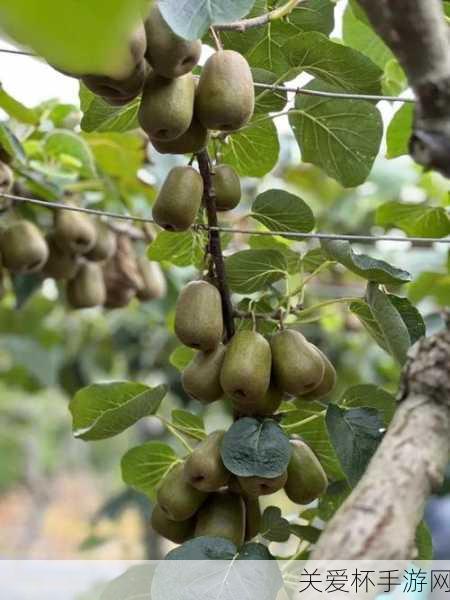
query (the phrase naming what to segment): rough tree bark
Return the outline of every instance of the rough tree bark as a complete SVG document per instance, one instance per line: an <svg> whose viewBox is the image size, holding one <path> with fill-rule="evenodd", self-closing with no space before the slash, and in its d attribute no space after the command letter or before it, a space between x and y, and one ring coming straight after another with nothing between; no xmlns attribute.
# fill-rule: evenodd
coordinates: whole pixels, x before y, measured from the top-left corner
<svg viewBox="0 0 450 600"><path fill-rule="evenodd" d="M411 349L403 374L399 395L399 406L392 423L360 482L329 523L314 550L311 560L405 560L414 558L416 530L423 516L424 507L428 497L442 482L450 451L450 329L437 335L420 341Z"/></svg>
<svg viewBox="0 0 450 600"><path fill-rule="evenodd" d="M442 0L357 0L366 12L374 28L392 50L405 70L417 98L417 104L414 133L412 137L410 151L415 160L426 167L436 168L446 176L450 176L450 46L449 29L445 19Z"/></svg>

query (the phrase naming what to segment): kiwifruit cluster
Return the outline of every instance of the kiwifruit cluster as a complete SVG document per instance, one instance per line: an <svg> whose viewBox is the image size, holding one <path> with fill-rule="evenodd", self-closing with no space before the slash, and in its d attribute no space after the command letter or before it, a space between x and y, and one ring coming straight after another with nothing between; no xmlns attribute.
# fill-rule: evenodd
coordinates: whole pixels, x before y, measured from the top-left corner
<svg viewBox="0 0 450 600"><path fill-rule="evenodd" d="M176 306L175 317L175 334L183 344L198 351L182 374L182 386L188 395L206 405L227 398L231 400L236 420L242 417L266 418L274 415L283 401L295 398L318 400L330 394L336 383L336 372L328 358L298 331L293 329L281 329L268 340L257 331L244 329L239 330L227 344L223 343L224 331L221 295L214 284L206 280L192 281L182 289ZM221 458L221 446L225 432L218 431L211 434L195 448L183 463L178 463L160 484L152 519L153 529L174 543L181 543L194 536L210 536L230 539L238 546L257 534L260 517L258 497L273 494L283 488L291 501L300 504L308 504L325 492L328 482L324 470L310 447L301 440L291 440L292 455L286 472L275 478L253 477L236 477L225 468Z"/></svg>
<svg viewBox="0 0 450 600"><path fill-rule="evenodd" d="M85 214L67 210L59 210L54 212L54 222L51 231L44 235L36 225L29 220L19 219L11 223L0 232L0 265L12 274L26 275L39 272L43 278L51 278L65 285L67 302L73 308L78 309L102 306L109 308L117 308L125 306L135 297L142 301L162 298L166 292L166 282L159 264L151 262L144 257L137 257L132 243L127 235L115 233L104 221L95 221Z"/></svg>

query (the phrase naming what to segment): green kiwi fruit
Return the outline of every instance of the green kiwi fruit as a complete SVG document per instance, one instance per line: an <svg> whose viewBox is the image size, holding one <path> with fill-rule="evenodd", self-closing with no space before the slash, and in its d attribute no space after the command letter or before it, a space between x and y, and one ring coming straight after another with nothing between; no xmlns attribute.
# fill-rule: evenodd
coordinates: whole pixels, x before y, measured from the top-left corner
<svg viewBox="0 0 450 600"><path fill-rule="evenodd" d="M255 538L258 534L260 530L262 517L260 502L258 497L254 498L246 497L244 499L246 511L246 524L245 541L249 541Z"/></svg>
<svg viewBox="0 0 450 600"><path fill-rule="evenodd" d="M283 400L283 394L271 383L265 395L253 403L233 398L232 401L233 408L235 412L239 417L246 416L270 416L277 412Z"/></svg>
<svg viewBox="0 0 450 600"><path fill-rule="evenodd" d="M199 152L207 146L209 141L209 132L198 120L194 115L193 119L188 130L184 134L172 141L162 141L150 138L150 140L155 149L161 154L194 154Z"/></svg>
<svg viewBox="0 0 450 600"><path fill-rule="evenodd" d="M220 384L220 376L226 349L224 345L220 343L216 348L209 352L198 352L182 373L182 385L185 392L195 399L205 404L208 404L220 399L223 395L223 391Z"/></svg>
<svg viewBox="0 0 450 600"><path fill-rule="evenodd" d="M21 274L28 274L40 271L44 266L48 259L49 251L47 243L37 226L28 221L21 220L7 227L0 235L0 247L3 266L11 272Z"/></svg>
<svg viewBox="0 0 450 600"><path fill-rule="evenodd" d="M141 256L137 258L137 265L142 280L142 284L137 291L137 297L142 301L149 301L164 298L167 292L167 285L165 277L159 263L148 260L145 256Z"/></svg>
<svg viewBox="0 0 450 600"><path fill-rule="evenodd" d="M101 306L105 303L106 297L106 290L101 268L97 263L87 262L83 262L80 266L75 276L67 282L66 293L67 299L70 306L77 309L89 308Z"/></svg>
<svg viewBox="0 0 450 600"><path fill-rule="evenodd" d="M110 229L106 223L98 222L96 224L96 240L94 246L86 255L87 259L94 262L102 262L107 260L115 254L117 247L117 241L115 233Z"/></svg>
<svg viewBox="0 0 450 600"><path fill-rule="evenodd" d="M80 266L80 260L78 255L68 248L61 249L54 237L54 234L50 233L46 238L47 243L49 250L48 260L43 268L43 272L45 276L58 280L69 280L75 276Z"/></svg>
<svg viewBox="0 0 450 600"><path fill-rule="evenodd" d="M94 246L97 238L97 231L94 223L90 217L80 212L68 210L60 210L55 212L54 223L54 239L60 247L81 255L87 254Z"/></svg>
<svg viewBox="0 0 450 600"><path fill-rule="evenodd" d="M316 351L320 354L325 366L325 372L322 380L318 387L308 394L299 396L302 400L311 401L322 399L330 394L336 386L337 378L336 370L331 362L325 354L318 348L311 344Z"/></svg>
<svg viewBox="0 0 450 600"><path fill-rule="evenodd" d="M282 489L285 485L288 478L287 471L280 476L275 478L251 477L239 477L239 483L242 490L246 496L253 498L266 495L271 495Z"/></svg>
<svg viewBox="0 0 450 600"><path fill-rule="evenodd" d="M220 448L225 432L223 431L217 431L212 433L198 445L186 459L184 467L184 475L187 482L194 487L204 492L214 492L227 485L230 475L223 463L220 452Z"/></svg>
<svg viewBox="0 0 450 600"><path fill-rule="evenodd" d="M212 493L198 513L195 531L195 537L201 536L223 538L230 540L239 548L243 543L245 535L245 507L243 499L238 495L225 491Z"/></svg>
<svg viewBox="0 0 450 600"><path fill-rule="evenodd" d="M208 496L209 495L189 485L184 478L184 464L177 464L168 473L161 483L157 491L157 501L161 509L168 519L179 522L188 520L195 515Z"/></svg>
<svg viewBox="0 0 450 600"><path fill-rule="evenodd" d="M151 517L151 525L154 531L163 537L177 544L181 544L192 538L194 534L195 524L195 519L192 518L185 521L173 521L169 519L159 505L157 503L153 509Z"/></svg>
<svg viewBox="0 0 450 600"><path fill-rule="evenodd" d="M9 166L2 162L0 162L0 193L7 194L11 192L13 186L14 180L13 173Z"/></svg>
<svg viewBox="0 0 450 600"><path fill-rule="evenodd" d="M288 475L286 484L284 488L287 495L290 500L298 504L304 505L308 504L325 493L328 485L328 480L325 471L314 453L311 449L305 442L298 440L291 440L293 450L287 472Z"/></svg>
<svg viewBox="0 0 450 600"><path fill-rule="evenodd" d="M237 207L241 199L242 194L240 178L233 167L225 164L215 166L213 176L213 184L215 193L216 207L218 211L226 211L231 210Z"/></svg>
<svg viewBox="0 0 450 600"><path fill-rule="evenodd" d="M175 314L175 332L179 340L186 346L207 352L215 349L221 341L223 333L223 326L222 303L220 294L216 287L207 281L194 281L186 285L182 290L177 302Z"/></svg>

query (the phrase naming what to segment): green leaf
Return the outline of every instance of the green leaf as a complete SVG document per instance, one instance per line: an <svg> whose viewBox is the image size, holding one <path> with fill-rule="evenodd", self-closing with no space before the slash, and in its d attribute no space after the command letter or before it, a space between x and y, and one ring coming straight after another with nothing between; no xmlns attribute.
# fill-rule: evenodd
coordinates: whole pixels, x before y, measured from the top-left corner
<svg viewBox="0 0 450 600"><path fill-rule="evenodd" d="M210 0L207 2L198 2L198 0L186 0L181 7L177 0L160 0L159 5L162 14L164 18L173 30L180 36L189 40L200 38L207 32L208 28L212 25L232 22L245 16L249 12L253 5L255 0Z"/></svg>
<svg viewBox="0 0 450 600"><path fill-rule="evenodd" d="M395 59L391 59L385 66L382 82L382 92L386 95L398 96L401 92L407 88L408 84L407 77L399 62Z"/></svg>
<svg viewBox="0 0 450 600"><path fill-rule="evenodd" d="M303 162L309 162L320 167L329 175L347 187L357 186L367 179L379 150L383 132L383 125L380 113L374 105L366 101L306 96L301 94L296 96L295 107L289 111L289 121L301 152ZM320 91L337 91L336 89L316 81L303 88Z"/></svg>
<svg viewBox="0 0 450 600"><path fill-rule="evenodd" d="M326 425L325 418L326 411L322 405L316 402L306 402L296 399L295 404L300 408L290 411L284 415L281 423L284 430L290 437L294 434L298 435L309 445L316 455L326 472L329 480L340 480L344 476L332 444L331 443Z"/></svg>
<svg viewBox="0 0 450 600"><path fill-rule="evenodd" d="M255 113L281 112L286 105L288 99L287 92L279 90L273 91L260 88L256 88L255 92L256 96L255 109ZM276 74L264 69L254 68L252 71L254 81L263 84L280 84L279 78Z"/></svg>
<svg viewBox="0 0 450 600"><path fill-rule="evenodd" d="M107 583L98 600L138 600L150 600L149 592L156 565L146 562L143 564L139 564L131 567L118 577ZM85 600L93 600L92 595ZM77 600L84 600L84 597L78 597Z"/></svg>
<svg viewBox="0 0 450 600"><path fill-rule="evenodd" d="M55 160L58 160L61 154L66 154L78 160L81 164L80 175L86 178L94 178L97 176L94 159L91 149L85 141L73 132L65 130L54 130L45 137L43 142L43 146L46 153Z"/></svg>
<svg viewBox="0 0 450 600"><path fill-rule="evenodd" d="M433 560L433 542L431 533L429 528L425 521L421 521L417 529L416 534L416 546L418 551L418 555L415 559L419 561L429 560Z"/></svg>
<svg viewBox="0 0 450 600"><path fill-rule="evenodd" d="M172 411L172 422L176 429L182 433L188 436L200 441L206 438L205 426L203 417L194 414L184 410L176 409Z"/></svg>
<svg viewBox="0 0 450 600"><path fill-rule="evenodd" d="M386 228L390 226L395 226L402 230L410 236L427 237L444 237L450 234L450 218L446 210L442 207L437 207L429 206L424 203L406 203L393 201L380 205L376 211L375 220L376 224Z"/></svg>
<svg viewBox="0 0 450 600"><path fill-rule="evenodd" d="M165 477L171 469L179 460L179 459L171 447L163 443L155 441L150 441L140 446L130 449L123 457L121 463L122 479L128 485L146 494L151 498L154 498L157 486Z"/></svg>
<svg viewBox="0 0 450 600"><path fill-rule="evenodd" d="M38 273L37 274L23 275L11 274L11 280L16 302L14 303L17 310L23 308L28 301L35 293L41 289L43 282L42 276Z"/></svg>
<svg viewBox="0 0 450 600"><path fill-rule="evenodd" d="M450 305L450 274L437 273L431 272L422 272L410 285L408 291L409 298L413 303L417 303L429 296L435 300L439 305L445 308Z"/></svg>
<svg viewBox="0 0 450 600"><path fill-rule="evenodd" d="M168 389L163 385L153 388L143 384L128 382L111 382L91 385L78 391L70 403L69 407L73 420L73 430L75 437L88 441L100 440L112 437L122 432L142 418L154 414L157 410L166 394Z"/></svg>
<svg viewBox="0 0 450 600"><path fill-rule="evenodd" d="M378 66L383 69L389 61L393 59L393 54L387 46L368 24L357 17L355 13L351 2L345 10L343 21L343 40L346 45L359 51L366 55Z"/></svg>
<svg viewBox="0 0 450 600"><path fill-rule="evenodd" d="M283 518L279 507L271 506L266 508L263 514L260 526L260 535L271 542L285 542L289 539L291 531L289 521Z"/></svg>
<svg viewBox="0 0 450 600"><path fill-rule="evenodd" d="M17 137L5 123L0 123L0 157L3 151L7 156L18 161L20 163L24 165L27 161L25 152L21 143Z"/></svg>
<svg viewBox="0 0 450 600"><path fill-rule="evenodd" d="M122 133L131 130L139 128L138 118L137 118L140 102L140 97L125 106L119 107L109 105L106 101L92 93L82 84L80 84L80 97L81 107L84 114L81 123L82 130L86 132L117 132Z"/></svg>
<svg viewBox="0 0 450 600"><path fill-rule="evenodd" d="M366 56L355 50L339 43L332 42L323 34L316 32L309 32L300 34L288 40L282 49L288 60L290 67L297 72L305 71L310 75L341 90L352 92L370 94L379 94L381 90L381 80L384 72Z"/></svg>
<svg viewBox="0 0 450 600"><path fill-rule="evenodd" d="M234 254L225 260L225 264L228 281L231 288L235 292L243 294L252 293L265 288L270 284L279 280L285 276L288 268L286 257L282 253L277 250L266 249L268 250L245 250Z"/></svg>
<svg viewBox="0 0 450 600"><path fill-rule="evenodd" d="M382 436L381 431L384 427L377 410L369 408L359 408L346 410L339 407L334 404L330 404L327 411L326 422L330 437L349 484L353 487L357 484L378 446Z"/></svg>
<svg viewBox="0 0 450 600"><path fill-rule="evenodd" d="M240 477L256 477L275 478L284 473L288 465L292 450L288 438L278 424L273 419L266 419L262 421L246 417L235 422L227 432L224 437L221 449L221 454L225 467L233 474Z"/></svg>
<svg viewBox="0 0 450 600"><path fill-rule="evenodd" d="M319 517L325 521L329 521L351 492L351 489L346 480L338 481L332 483L328 486L326 494L319 498Z"/></svg>
<svg viewBox="0 0 450 600"><path fill-rule="evenodd" d="M321 248L315 248L309 251L302 257L303 268L305 272L312 273L324 263L329 260L328 259Z"/></svg>
<svg viewBox="0 0 450 600"><path fill-rule="evenodd" d="M159 262L168 262L179 267L185 267L193 265L201 265L203 260L203 251L202 238L196 233L191 231L180 233L161 231L150 245L147 252L147 257L151 260Z"/></svg>
<svg viewBox="0 0 450 600"><path fill-rule="evenodd" d="M176 560L183 561L223 561L234 560L238 553L237 548L234 543L222 538L201 536L184 543L179 547L171 551L166 557L166 561ZM152 587L152 598L159 599L157 588ZM224 568L225 569L229 567L228 563ZM167 595L167 590L164 591ZM193 566L195 563L191 563Z"/></svg>
<svg viewBox="0 0 450 600"><path fill-rule="evenodd" d="M101 169L106 173L114 177L123 177L128 178L136 176L137 172L142 166L145 160L146 144L143 138L139 133L129 132L117 133L86 134L85 138L93 152L96 160Z"/></svg>
<svg viewBox="0 0 450 600"><path fill-rule="evenodd" d="M27 107L15 99L6 92L0 84L0 109L2 109L12 118L20 122L29 125L37 125L40 120L36 111ZM3 10L0 5L0 16ZM4 25L3 21L1 25Z"/></svg>
<svg viewBox="0 0 450 600"><path fill-rule="evenodd" d="M354 408L359 407L376 409L382 415L385 427L387 427L391 421L396 409L396 400L394 396L380 387L372 384L362 384L348 388L344 393L339 403L342 408Z"/></svg>
<svg viewBox="0 0 450 600"><path fill-rule="evenodd" d="M387 158L392 159L400 156L409 154L409 144L413 129L414 111L414 104L406 103L396 112L389 125L387 131Z"/></svg>
<svg viewBox="0 0 450 600"><path fill-rule="evenodd" d="M320 536L322 532L315 527L311 526L303 526L294 524L290 526L290 532L303 541L306 541L312 544L316 543Z"/></svg>
<svg viewBox="0 0 450 600"><path fill-rule="evenodd" d="M177 369L181 372L186 368L195 356L195 352L194 350L183 345L180 345L172 352L169 358L170 363Z"/></svg>
<svg viewBox="0 0 450 600"><path fill-rule="evenodd" d="M147 9L148 0L96 0L94 11L91 0L78 0L62 11L60 0L41 0L37 3L32 3L28 0L14 0L14 2L0 2L0 20L2 31L22 45L33 49L37 55L43 57L52 65L56 65L66 71L76 73L102 73L106 75L121 75L126 64L127 68L130 60L129 40L131 34Z"/></svg>
<svg viewBox="0 0 450 600"><path fill-rule="evenodd" d="M408 327L399 311L387 294L381 291L375 283L369 283L367 293L367 303L374 318L383 336L384 341L389 352L402 366L405 363L408 350L411 345L411 338Z"/></svg>
<svg viewBox="0 0 450 600"><path fill-rule="evenodd" d="M407 272L401 269L395 267L384 261L376 259L364 254L356 254L353 250L351 243L344 240L321 240L321 246L326 255L332 260L336 261L343 265L352 272L367 280L374 281L383 284L400 284L409 282L412 276Z"/></svg>
<svg viewBox="0 0 450 600"><path fill-rule="evenodd" d="M277 163L280 150L280 145L277 130L272 120L266 117L257 116L249 124L239 131L228 136L226 142L222 147L223 162L224 162L234 167L240 176L245 177L262 177L271 171Z"/></svg>
<svg viewBox="0 0 450 600"><path fill-rule="evenodd" d="M253 203L251 216L260 222L271 231L298 232L310 232L315 226L315 220L312 211L309 207L300 197L283 190L272 189L260 194Z"/></svg>

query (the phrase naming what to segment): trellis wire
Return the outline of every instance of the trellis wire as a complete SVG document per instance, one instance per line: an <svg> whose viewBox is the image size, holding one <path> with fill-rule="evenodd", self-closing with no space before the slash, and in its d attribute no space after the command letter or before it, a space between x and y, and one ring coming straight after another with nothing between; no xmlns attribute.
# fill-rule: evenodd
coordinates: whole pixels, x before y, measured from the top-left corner
<svg viewBox="0 0 450 600"><path fill-rule="evenodd" d="M365 235L318 233L309 233L286 231L270 231L248 228L238 228L227 226L210 227L202 224L192 226L192 230L218 231L226 233L271 236L282 236L294 239L342 240L352 242L366 242L373 243L379 241L399 242L408 243L435 243L450 244L450 237L444 238L412 237L407 237L383 235ZM153 219L82 207L35 199L4 193L0 193L0 198L4 198L16 202L28 203L34 205L41 206L53 210L66 210L111 218L111 219L152 224L156 224Z"/></svg>

